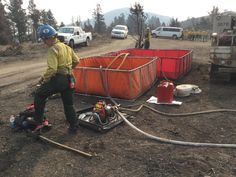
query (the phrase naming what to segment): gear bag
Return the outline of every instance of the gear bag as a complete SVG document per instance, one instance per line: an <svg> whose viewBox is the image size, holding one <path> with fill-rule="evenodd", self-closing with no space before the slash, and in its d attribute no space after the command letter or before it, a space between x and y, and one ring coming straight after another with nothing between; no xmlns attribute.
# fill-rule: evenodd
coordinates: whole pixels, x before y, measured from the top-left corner
<svg viewBox="0 0 236 177"><path fill-rule="evenodd" d="M17 115L16 116L12 115L10 118L10 124L11 128L13 128L15 130L33 130L37 127L36 126L35 124L32 124L34 117L35 113L34 104L30 104L32 105L27 106L25 110L21 112ZM44 118L45 120L45 116L44 114Z"/></svg>

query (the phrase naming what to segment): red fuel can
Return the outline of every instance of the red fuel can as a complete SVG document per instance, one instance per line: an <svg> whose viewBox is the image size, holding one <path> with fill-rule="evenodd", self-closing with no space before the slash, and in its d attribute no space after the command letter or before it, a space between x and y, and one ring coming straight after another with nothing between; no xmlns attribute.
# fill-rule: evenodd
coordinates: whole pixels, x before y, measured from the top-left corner
<svg viewBox="0 0 236 177"><path fill-rule="evenodd" d="M174 85L172 81L161 81L159 85L157 87L157 102L160 103L172 103L173 99L174 91Z"/></svg>

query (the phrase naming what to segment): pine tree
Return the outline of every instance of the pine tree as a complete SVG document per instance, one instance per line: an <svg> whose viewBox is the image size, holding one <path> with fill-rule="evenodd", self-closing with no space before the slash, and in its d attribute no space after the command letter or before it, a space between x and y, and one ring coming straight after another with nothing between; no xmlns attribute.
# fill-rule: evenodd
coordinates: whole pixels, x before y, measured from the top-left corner
<svg viewBox="0 0 236 177"><path fill-rule="evenodd" d="M161 26L161 25L160 21L158 17L152 16L151 18L146 21L148 21L148 25L150 28L151 29L155 29L160 26Z"/></svg>
<svg viewBox="0 0 236 177"><path fill-rule="evenodd" d="M219 15L220 14L219 9L217 6L213 6L213 9L209 12L208 13L210 17L210 22L211 22L210 26L213 26L215 16Z"/></svg>
<svg viewBox="0 0 236 177"><path fill-rule="evenodd" d="M41 23L45 24L48 24L49 20L48 17L47 12L44 8L43 10L41 10L40 14L41 12L41 21L40 19Z"/></svg>
<svg viewBox="0 0 236 177"><path fill-rule="evenodd" d="M174 27L180 27L180 21L179 23L178 18L174 19L173 17L170 21L170 22L169 26Z"/></svg>
<svg viewBox="0 0 236 177"><path fill-rule="evenodd" d="M4 6L1 1L1 0L0 1L0 44L3 45L9 44L11 40L11 30L9 21L8 21L6 12Z"/></svg>
<svg viewBox="0 0 236 177"><path fill-rule="evenodd" d="M65 25L62 21L59 27L61 27L65 26Z"/></svg>
<svg viewBox="0 0 236 177"><path fill-rule="evenodd" d="M82 26L81 20L80 17L77 17L77 19L75 23L76 26Z"/></svg>
<svg viewBox="0 0 236 177"><path fill-rule="evenodd" d="M102 34L106 32L106 25L104 21L105 19L104 20L104 15L102 14L102 10L100 4L97 4L95 10L94 8L93 16L95 20L94 31L100 34Z"/></svg>
<svg viewBox="0 0 236 177"><path fill-rule="evenodd" d="M24 38L26 34L26 32L27 26L26 28L27 19L25 9L22 8L23 1L21 0L10 0L10 2L8 6L9 12L9 17L10 19L13 23L13 29L17 28L16 29L16 32L14 29L14 36L17 35L20 43L24 41Z"/></svg>
<svg viewBox="0 0 236 177"><path fill-rule="evenodd" d="M37 29L39 26L40 17L41 15L39 10L37 9L36 8L36 4L35 6L34 0L30 0L29 2L28 9L29 13L29 17L32 21L32 41L35 42L37 41L37 32L36 34Z"/></svg>
<svg viewBox="0 0 236 177"><path fill-rule="evenodd" d="M87 19L87 22L84 22L84 31L87 32L92 32L93 30L93 26L91 24L89 19Z"/></svg>
<svg viewBox="0 0 236 177"><path fill-rule="evenodd" d="M161 26L165 27L167 25L163 22L161 25Z"/></svg>
<svg viewBox="0 0 236 177"><path fill-rule="evenodd" d="M41 13L41 20L43 24L47 24L50 25L56 29L57 29L57 23L50 9L48 11L42 10Z"/></svg>
<svg viewBox="0 0 236 177"><path fill-rule="evenodd" d="M47 13L48 17L48 21L49 19L48 24L50 25L56 29L57 29L57 22L51 10L49 9Z"/></svg>
<svg viewBox="0 0 236 177"><path fill-rule="evenodd" d="M147 18L144 14L144 10L143 6L142 6L138 3L136 2L133 8L132 6L130 9L131 16L130 14L129 18L133 20L135 25L134 27L135 29L137 35L138 33L138 37L135 47L140 48L142 48L142 45L144 34L145 21Z"/></svg>
<svg viewBox="0 0 236 177"><path fill-rule="evenodd" d="M122 13L117 17L115 17L110 26L110 27L114 27L116 25L126 25L126 21L124 13Z"/></svg>

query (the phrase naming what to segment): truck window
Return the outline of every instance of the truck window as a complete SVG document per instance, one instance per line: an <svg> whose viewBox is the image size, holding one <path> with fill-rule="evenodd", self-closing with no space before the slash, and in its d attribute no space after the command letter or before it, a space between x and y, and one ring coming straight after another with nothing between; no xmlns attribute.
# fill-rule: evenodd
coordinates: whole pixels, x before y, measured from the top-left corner
<svg viewBox="0 0 236 177"><path fill-rule="evenodd" d="M69 33L73 34L74 33L74 29L72 28L59 28L58 32L61 33Z"/></svg>

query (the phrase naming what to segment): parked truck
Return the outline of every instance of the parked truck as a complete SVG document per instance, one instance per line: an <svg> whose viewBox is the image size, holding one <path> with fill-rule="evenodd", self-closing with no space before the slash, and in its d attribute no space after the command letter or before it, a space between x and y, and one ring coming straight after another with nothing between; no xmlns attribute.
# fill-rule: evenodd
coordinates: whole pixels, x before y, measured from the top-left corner
<svg viewBox="0 0 236 177"><path fill-rule="evenodd" d="M72 48L74 48L75 45L84 44L85 46L89 46L90 41L92 40L92 36L91 32L87 32L83 31L81 27L77 26L63 26L65 27L60 27L58 31L58 39L62 42L68 45Z"/></svg>
<svg viewBox="0 0 236 177"><path fill-rule="evenodd" d="M225 12L223 13L215 16L213 20L213 32L211 38L210 60L211 61L210 76L210 80L230 80L234 73L236 73L236 12Z"/></svg>

